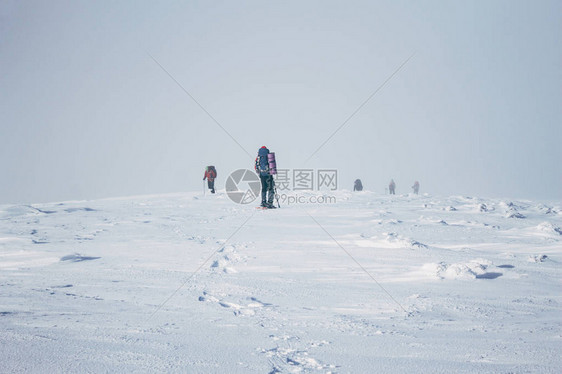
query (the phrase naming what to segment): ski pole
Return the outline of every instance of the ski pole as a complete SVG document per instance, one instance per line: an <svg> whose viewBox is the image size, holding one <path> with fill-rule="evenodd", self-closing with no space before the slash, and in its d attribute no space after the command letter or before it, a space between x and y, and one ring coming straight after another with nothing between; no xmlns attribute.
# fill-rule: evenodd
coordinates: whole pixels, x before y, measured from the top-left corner
<svg viewBox="0 0 562 374"><path fill-rule="evenodd" d="M280 208L279 197L277 192L277 188L275 182L274 183L274 191L276 200L278 204L278 208Z"/></svg>

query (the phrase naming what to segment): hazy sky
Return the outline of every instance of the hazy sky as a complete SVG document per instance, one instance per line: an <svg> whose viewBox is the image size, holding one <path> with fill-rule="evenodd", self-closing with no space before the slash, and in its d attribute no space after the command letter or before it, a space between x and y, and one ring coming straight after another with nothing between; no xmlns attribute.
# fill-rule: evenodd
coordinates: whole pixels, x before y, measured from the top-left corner
<svg viewBox="0 0 562 374"><path fill-rule="evenodd" d="M204 166L216 164L221 189L228 173L239 168L252 168L257 149L264 144L277 153L279 168L334 168L339 170L340 187L351 189L355 178L361 178L366 189L382 193L392 177L399 193L408 193L415 179L420 181L421 191L435 194L546 199L562 198L562 3L558 1L288 1L0 1L0 203L44 202L202 189ZM308 162L304 161L413 53L408 63ZM253 157L247 154L151 59L151 54Z"/></svg>

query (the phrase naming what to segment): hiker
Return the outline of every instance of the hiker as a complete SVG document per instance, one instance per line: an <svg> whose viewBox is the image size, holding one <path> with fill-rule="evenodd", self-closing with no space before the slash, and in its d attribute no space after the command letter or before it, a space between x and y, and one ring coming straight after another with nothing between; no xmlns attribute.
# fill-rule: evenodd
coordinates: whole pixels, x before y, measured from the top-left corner
<svg viewBox="0 0 562 374"><path fill-rule="evenodd" d="M362 191L363 189L362 183L360 179L356 179L354 183L354 189L352 190L357 191Z"/></svg>
<svg viewBox="0 0 562 374"><path fill-rule="evenodd" d="M417 181L415 181L414 185L412 187L413 191L414 189L414 194L418 194L419 190L419 182Z"/></svg>
<svg viewBox="0 0 562 374"><path fill-rule="evenodd" d="M273 205L274 195L274 181L272 173L275 174L275 167L270 168L270 164L271 154L266 146L262 146L258 151L258 155L255 162L255 170L258 174L260 178L261 182L261 207L270 209L277 208Z"/></svg>
<svg viewBox="0 0 562 374"><path fill-rule="evenodd" d="M207 166L205 172L203 180L207 179L208 183L208 187L211 191L211 193L215 193L214 183L216 176L217 178L217 173L215 167L211 165L212 166Z"/></svg>
<svg viewBox="0 0 562 374"><path fill-rule="evenodd" d="M389 193L393 195L395 194L395 189L396 185L393 179L392 178L389 184Z"/></svg>

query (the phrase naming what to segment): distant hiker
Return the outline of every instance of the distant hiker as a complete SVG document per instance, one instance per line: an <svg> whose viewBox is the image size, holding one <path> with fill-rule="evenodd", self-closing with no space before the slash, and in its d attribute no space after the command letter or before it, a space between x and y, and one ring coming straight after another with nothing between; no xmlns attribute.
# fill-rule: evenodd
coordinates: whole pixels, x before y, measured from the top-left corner
<svg viewBox="0 0 562 374"><path fill-rule="evenodd" d="M392 178L389 184L389 193L393 195L395 194L395 189L396 185L393 179Z"/></svg>
<svg viewBox="0 0 562 374"><path fill-rule="evenodd" d="M357 191L362 191L363 189L362 183L360 179L356 179L354 183L354 189L352 190Z"/></svg>
<svg viewBox="0 0 562 374"><path fill-rule="evenodd" d="M413 191L414 189L414 194L418 194L419 190L419 182L417 181L415 181L414 185L412 187Z"/></svg>
<svg viewBox="0 0 562 374"><path fill-rule="evenodd" d="M277 208L273 205L274 195L274 181L272 173L276 172L274 167L270 168L270 162L271 154L266 146L262 146L258 151L258 155L255 161L255 170L259 175L261 182L261 207L270 209Z"/></svg>
<svg viewBox="0 0 562 374"><path fill-rule="evenodd" d="M208 187L211 191L211 193L215 193L214 183L215 179L217 176L217 172L215 166L210 165L212 166L207 166L205 172L203 180L207 179L208 183Z"/></svg>

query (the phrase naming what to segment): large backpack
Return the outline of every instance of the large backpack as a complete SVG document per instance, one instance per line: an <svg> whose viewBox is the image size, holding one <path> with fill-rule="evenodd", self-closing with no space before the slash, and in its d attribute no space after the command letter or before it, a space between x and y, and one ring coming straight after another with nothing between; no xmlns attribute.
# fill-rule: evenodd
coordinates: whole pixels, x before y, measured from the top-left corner
<svg viewBox="0 0 562 374"><path fill-rule="evenodd" d="M269 151L267 148L263 147L258 150L258 155L255 162L255 169L257 173L261 176L266 176L270 175L269 172L269 166L268 157Z"/></svg>
<svg viewBox="0 0 562 374"><path fill-rule="evenodd" d="M217 174L216 170L214 166L208 166L208 178L211 179L215 179L217 175Z"/></svg>

